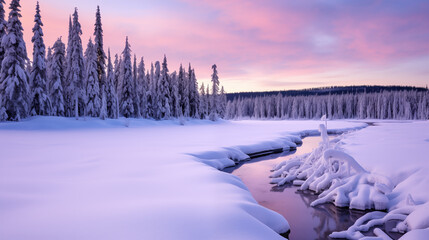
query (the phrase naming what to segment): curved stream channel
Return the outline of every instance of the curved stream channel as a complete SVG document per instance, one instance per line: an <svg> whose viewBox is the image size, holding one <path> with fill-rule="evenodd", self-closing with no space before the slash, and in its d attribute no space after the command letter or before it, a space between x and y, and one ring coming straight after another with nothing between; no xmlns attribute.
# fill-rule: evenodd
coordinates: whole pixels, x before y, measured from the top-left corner
<svg viewBox="0 0 429 240"><path fill-rule="evenodd" d="M293 186L291 184L280 187L269 183L270 170L277 164L298 155L310 152L317 147L320 141L320 137L307 137L303 139L303 144L294 151L260 157L238 164L237 166L224 169L225 172L231 173L241 178L244 183L248 188L253 196L261 205L279 213L287 219L291 227L291 231L287 238L294 240L319 239L330 239L329 234L335 231L345 230L355 222L360 217L364 215L367 211L352 210L336 207L332 204L325 204L315 207L311 207L310 203L318 197L311 192L299 190L299 187Z"/></svg>

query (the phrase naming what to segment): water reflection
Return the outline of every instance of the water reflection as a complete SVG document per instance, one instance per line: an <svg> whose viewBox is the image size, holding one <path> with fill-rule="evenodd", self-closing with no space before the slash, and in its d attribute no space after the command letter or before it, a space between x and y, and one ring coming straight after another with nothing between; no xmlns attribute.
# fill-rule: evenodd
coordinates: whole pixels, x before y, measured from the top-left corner
<svg viewBox="0 0 429 240"><path fill-rule="evenodd" d="M320 137L309 137L304 139L303 145L293 152L289 152L257 158L241 164L235 167L224 170L240 177L249 189L253 196L260 204L281 214L288 220L291 227L291 231L288 237L293 240L296 239L302 240L309 239L329 239L328 235L334 231L345 230L355 222L360 217L365 213L364 211L352 210L345 208L338 208L331 204L326 204L311 208L310 203L318 197L309 191L300 191L298 187L287 185L279 187L270 184L268 176L273 166L280 162L291 158L298 154L303 154L311 151L319 145Z"/></svg>

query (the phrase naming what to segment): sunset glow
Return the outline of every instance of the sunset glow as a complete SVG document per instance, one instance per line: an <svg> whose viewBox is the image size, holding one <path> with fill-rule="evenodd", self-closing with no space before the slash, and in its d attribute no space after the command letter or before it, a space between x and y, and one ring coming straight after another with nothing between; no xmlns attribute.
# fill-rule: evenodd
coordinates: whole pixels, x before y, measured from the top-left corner
<svg viewBox="0 0 429 240"><path fill-rule="evenodd" d="M40 0L46 45L51 46L58 37L62 36L65 43L67 36L68 16L73 12L74 6L78 8L83 31L82 41L85 45L93 33L96 7L100 5L102 15L105 38L105 46L111 48L112 53L120 53L124 47L125 37L129 36L131 47L134 54L145 57L146 63L162 59L163 54L167 54L170 70L177 70L180 63L194 65L199 82L209 82L212 63L217 64L222 82L228 92L293 89L337 85L401 85L426 86L429 82L429 1L327 1L290 1L220 0L216 1L202 0L168 0L164 1L114 0ZM21 0L25 41L27 45L27 51L31 53L32 46L31 41L35 4L32 0Z"/></svg>

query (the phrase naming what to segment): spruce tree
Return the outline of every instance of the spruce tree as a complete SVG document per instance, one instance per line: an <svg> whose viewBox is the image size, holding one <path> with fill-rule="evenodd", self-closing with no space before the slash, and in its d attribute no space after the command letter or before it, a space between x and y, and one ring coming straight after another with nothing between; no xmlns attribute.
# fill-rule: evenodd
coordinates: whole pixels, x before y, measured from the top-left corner
<svg viewBox="0 0 429 240"><path fill-rule="evenodd" d="M105 91L106 106L107 117L110 118L117 119L119 114L118 106L118 99L116 91L115 82L115 74L113 70L113 67L110 55L110 48L108 52L108 57L107 74Z"/></svg>
<svg viewBox="0 0 429 240"><path fill-rule="evenodd" d="M199 99L200 97L199 106L199 118L202 119L206 118L207 113L206 110L207 103L206 102L206 96L204 83L202 83L200 88L200 92Z"/></svg>
<svg viewBox="0 0 429 240"><path fill-rule="evenodd" d="M117 94L118 93L120 93L119 88L120 69L120 66L118 54L115 54L114 67L114 82Z"/></svg>
<svg viewBox="0 0 429 240"><path fill-rule="evenodd" d="M63 84L64 90L64 94L63 94L65 105L65 116L69 117L73 116L73 108L74 102L73 98L74 92L74 85L72 82L72 42L73 34L72 36L73 28L72 19L70 15L69 17L69 21L68 38L66 54L66 67L65 76Z"/></svg>
<svg viewBox="0 0 429 240"><path fill-rule="evenodd" d="M198 92L198 85L195 74L195 70L190 68L192 67L189 64L189 83L188 81L189 87L189 100L190 116L193 118L197 118L198 116L199 99Z"/></svg>
<svg viewBox="0 0 429 240"><path fill-rule="evenodd" d="M151 118L155 118L155 112L156 106L155 108L156 94L156 82L154 78L154 66L152 62L151 65L150 74L148 71L147 78L148 82L147 107L148 117Z"/></svg>
<svg viewBox="0 0 429 240"><path fill-rule="evenodd" d="M52 71L52 60L53 62L52 48L50 47L48 47L46 59L46 88L48 96L50 96L50 94L49 89ZM52 103L52 98L51 100L51 105Z"/></svg>
<svg viewBox="0 0 429 240"><path fill-rule="evenodd" d="M179 70L178 77L177 76L178 88L179 102L180 110L178 118L179 117L183 116L187 117L184 113L189 111L185 110L186 109L188 105L187 105L189 100L188 95L186 91L187 87L186 89L185 73L181 63Z"/></svg>
<svg viewBox="0 0 429 240"><path fill-rule="evenodd" d="M162 100L160 88L161 76L161 71L160 62L156 60L155 65L155 70L153 76L153 83L154 87L153 94L153 115L154 119L159 120L162 118L162 107L161 98Z"/></svg>
<svg viewBox="0 0 429 240"><path fill-rule="evenodd" d="M45 45L43 39L43 32L42 28L43 24L41 20L39 1L38 3L37 1L35 18L34 20L35 24L32 30L34 34L32 38L33 48L33 62L32 69L30 77L31 89L31 95L30 114L34 116L35 115L50 115L51 111L51 103L47 93L46 87L47 77L46 68L45 53Z"/></svg>
<svg viewBox="0 0 429 240"><path fill-rule="evenodd" d="M53 47L52 63L50 67L51 71L49 75L49 89L52 106L52 115L57 116L65 116L64 88L65 80L65 46L60 37L55 43Z"/></svg>
<svg viewBox="0 0 429 240"><path fill-rule="evenodd" d="M134 117L135 115L134 103L133 94L134 89L132 68L131 55L131 51L130 47L127 36L125 47L123 53L122 52L123 58L123 64L120 78L122 81L122 94L120 106L120 110L122 115L127 118Z"/></svg>
<svg viewBox="0 0 429 240"><path fill-rule="evenodd" d="M1 43L1 41L6 34L7 34L6 29L7 25L7 21L5 19L5 12L4 8L5 2L4 0L0 0L0 70L1 68L1 62L3 61L5 54L5 50Z"/></svg>
<svg viewBox="0 0 429 240"><path fill-rule="evenodd" d="M168 69L166 56L164 54L164 59L162 64L162 68L160 77L160 81L158 83L160 96L159 97L161 114L161 118L164 119L168 119L172 116L171 115L170 109L171 111L170 104L171 100L170 99L170 79L169 71Z"/></svg>
<svg viewBox="0 0 429 240"><path fill-rule="evenodd" d="M170 80L171 78L171 84L172 88L171 95L172 103L171 108L172 116L175 117L181 117L180 99L179 95L178 84L177 74L175 70L171 75Z"/></svg>
<svg viewBox="0 0 429 240"><path fill-rule="evenodd" d="M133 92L133 98L135 113L136 117L141 117L140 106L140 92L141 88L139 85L138 79L137 58L135 54L134 53L133 66L133 85L134 83Z"/></svg>
<svg viewBox="0 0 429 240"><path fill-rule="evenodd" d="M97 58L97 70L99 82L100 89L102 90L104 87L106 80L106 55L104 51L103 32L101 20L101 15L99 6L97 6L96 17L95 28L94 33L95 39L94 37L94 42Z"/></svg>
<svg viewBox="0 0 429 240"><path fill-rule="evenodd" d="M10 11L7 26L7 33L2 40L2 46L5 50L5 54L2 63L0 79L0 114L1 120L7 120L18 121L22 118L27 117L28 113L29 91L28 81L29 79L28 74L25 69L25 62L28 58L25 43L23 37L23 30L20 18L20 0L12 0L9 7Z"/></svg>
<svg viewBox="0 0 429 240"><path fill-rule="evenodd" d="M86 116L94 117L98 117L100 113L101 105L100 91L99 84L97 66L97 53L94 45L91 38L90 39L85 52L86 66L85 82L86 86L86 106L85 110L86 112Z"/></svg>
<svg viewBox="0 0 429 240"><path fill-rule="evenodd" d="M212 93L210 97L210 119L213 121L217 119L218 118L219 106L219 95L218 97L219 89L219 79L217 69L217 67L215 63L212 67L213 71L212 78Z"/></svg>
<svg viewBox="0 0 429 240"><path fill-rule="evenodd" d="M76 7L73 17L72 37L71 48L71 62L70 83L69 88L72 96L71 101L73 102L74 116L77 118L85 114L85 106L87 101L86 99L84 79L85 77L85 72L82 43L81 38L82 31L79 21L77 8Z"/></svg>
<svg viewBox="0 0 429 240"><path fill-rule="evenodd" d="M142 57L138 66L137 71L137 94L138 94L137 98L139 101L139 103L140 115L145 118L147 117L147 94L148 88L146 80L145 69L144 61L143 57Z"/></svg>

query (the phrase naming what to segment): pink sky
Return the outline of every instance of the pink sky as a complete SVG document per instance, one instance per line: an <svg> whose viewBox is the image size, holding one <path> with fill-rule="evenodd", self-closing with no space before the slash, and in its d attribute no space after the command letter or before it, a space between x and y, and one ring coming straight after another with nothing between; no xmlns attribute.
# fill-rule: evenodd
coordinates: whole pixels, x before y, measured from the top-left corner
<svg viewBox="0 0 429 240"><path fill-rule="evenodd" d="M143 56L147 65L167 55L170 71L178 70L180 62L187 66L190 61L195 68L199 82L209 83L212 63L218 64L221 83L228 92L294 89L336 85L358 85L362 84L377 85L403 85L426 86L429 82L429 1L371 1L367 0L355 1L320 0L315 1L251 0L144 0L40 0L46 45L50 47L59 36L63 36L63 40L67 43L68 17L77 6L83 30L82 40L85 46L93 32L96 6L100 5L105 36L105 46L111 48L112 53L121 53L124 46L125 37L128 36L134 53L139 57ZM24 34L29 55L32 53L31 37L34 17L35 0L21 0L23 19ZM5 0L8 8L10 0Z"/></svg>

